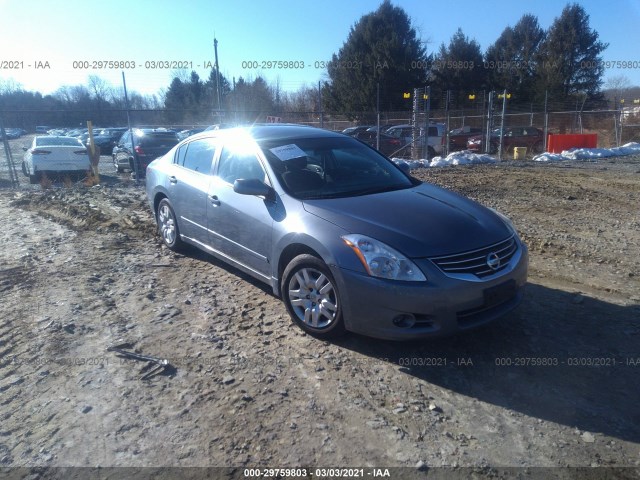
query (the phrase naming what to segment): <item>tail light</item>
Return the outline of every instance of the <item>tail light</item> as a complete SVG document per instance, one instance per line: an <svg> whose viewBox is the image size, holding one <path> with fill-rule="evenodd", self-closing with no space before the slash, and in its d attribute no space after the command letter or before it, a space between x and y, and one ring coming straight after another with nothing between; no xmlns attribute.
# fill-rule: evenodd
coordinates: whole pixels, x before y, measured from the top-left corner
<svg viewBox="0 0 640 480"><path fill-rule="evenodd" d="M33 155L47 155L51 153L51 151L44 150L40 149L35 149L31 151L32 156Z"/></svg>
<svg viewBox="0 0 640 480"><path fill-rule="evenodd" d="M399 139L393 138L395 139L390 139L389 142L390 144L395 145L400 145L401 143Z"/></svg>
<svg viewBox="0 0 640 480"><path fill-rule="evenodd" d="M135 146L134 148L135 152L139 155L144 155L145 153L141 146Z"/></svg>

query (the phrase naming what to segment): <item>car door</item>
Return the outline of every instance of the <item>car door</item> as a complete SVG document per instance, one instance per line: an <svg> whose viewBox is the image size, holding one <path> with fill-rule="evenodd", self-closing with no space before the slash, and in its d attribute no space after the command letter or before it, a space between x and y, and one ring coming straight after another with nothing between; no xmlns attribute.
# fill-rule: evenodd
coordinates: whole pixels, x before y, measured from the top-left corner
<svg viewBox="0 0 640 480"><path fill-rule="evenodd" d="M270 255L273 219L269 211L270 201L257 196L237 194L233 189L233 183L238 179L258 179L267 183L270 182L256 151L239 145L225 144L219 156L215 174L211 181L207 203L207 214L210 242L214 249L255 273L267 279L270 278Z"/></svg>
<svg viewBox="0 0 640 480"><path fill-rule="evenodd" d="M207 198L211 176L211 168L218 146L218 141L213 138L205 138L183 144L176 151L167 184L181 234L204 245L209 245L209 233L207 229Z"/></svg>

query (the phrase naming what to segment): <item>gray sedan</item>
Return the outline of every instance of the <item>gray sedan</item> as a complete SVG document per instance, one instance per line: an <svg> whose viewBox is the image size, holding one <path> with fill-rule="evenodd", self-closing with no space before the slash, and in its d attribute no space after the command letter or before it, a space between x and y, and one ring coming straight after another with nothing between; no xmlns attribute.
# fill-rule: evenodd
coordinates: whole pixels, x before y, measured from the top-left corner
<svg viewBox="0 0 640 480"><path fill-rule="evenodd" d="M310 127L291 125L267 125L249 128L212 131L189 137L147 167L146 190L163 242L175 251L190 243L273 287L274 294L281 297L293 321L308 333L325 339L350 331L374 337L401 340L450 334L484 324L509 312L520 302L527 276L528 253L510 221L501 214L447 190L414 179L374 149L348 136Z"/></svg>

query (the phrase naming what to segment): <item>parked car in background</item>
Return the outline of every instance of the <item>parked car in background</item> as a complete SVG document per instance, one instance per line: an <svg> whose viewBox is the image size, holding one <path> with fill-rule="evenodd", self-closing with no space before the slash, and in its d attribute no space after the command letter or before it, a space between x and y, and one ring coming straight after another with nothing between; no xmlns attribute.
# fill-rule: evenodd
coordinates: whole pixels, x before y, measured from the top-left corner
<svg viewBox="0 0 640 480"><path fill-rule="evenodd" d="M53 127L47 126L36 126L35 132L37 133L35 134L46 134L48 130L49 130Z"/></svg>
<svg viewBox="0 0 640 480"><path fill-rule="evenodd" d="M528 151L535 153L542 153L544 136L542 130L534 127L526 126L524 127L509 127L504 129L503 144L503 148L505 152L512 152L514 147L526 147ZM484 152L484 135L477 135L469 138L467 142L467 149L476 152ZM493 129L491 136L489 152L494 154L499 150L501 128Z"/></svg>
<svg viewBox="0 0 640 480"><path fill-rule="evenodd" d="M109 128L105 128L94 131L94 144L99 147L102 155L111 155L114 148L118 141L127 130L127 127L111 127Z"/></svg>
<svg viewBox="0 0 640 480"><path fill-rule="evenodd" d="M228 123L221 123L217 124L214 124L207 127L202 131L205 131L219 130L224 129L233 128L235 125Z"/></svg>
<svg viewBox="0 0 640 480"><path fill-rule="evenodd" d="M430 123L428 130L429 135L428 140L428 157L431 158L436 155L442 154L445 141L445 124L441 123ZM403 125L397 125L389 129L386 133L401 140L405 144L411 144L413 141L413 127L407 123ZM424 129L422 126L419 131L419 137L423 137L425 134Z"/></svg>
<svg viewBox="0 0 640 480"><path fill-rule="evenodd" d="M8 139L15 139L20 138L22 134L20 130L21 129L13 128L6 128L4 129L7 140Z"/></svg>
<svg viewBox="0 0 640 480"><path fill-rule="evenodd" d="M44 175L52 179L61 175L68 175L77 179L83 178L90 169L90 159L86 148L78 139L64 136L35 136L30 147L24 147L25 154L22 165L22 170L25 176L28 176L31 184L39 183Z"/></svg>
<svg viewBox="0 0 640 480"><path fill-rule="evenodd" d="M384 133L380 133L379 147L379 151L385 155L390 156L399 151L404 145L401 140ZM366 143L376 149L378 132L366 130L367 131L361 131L354 135L353 137Z"/></svg>
<svg viewBox="0 0 640 480"><path fill-rule="evenodd" d="M351 136L355 136L357 133L368 130L371 127L367 125L363 126L357 126L349 127L343 130L342 131L341 133Z"/></svg>
<svg viewBox="0 0 640 480"><path fill-rule="evenodd" d="M148 166L146 181L146 195L164 245L175 251L189 243L267 284L281 297L294 323L308 333L324 339L351 331L374 337L401 340L411 340L463 331L496 319L516 307L522 297L528 269L527 247L521 242L512 223L503 215L450 191L412 178L379 152L346 135L310 127L290 125L275 125L201 133L185 140Z"/></svg>
<svg viewBox="0 0 640 480"><path fill-rule="evenodd" d="M76 129L71 129L66 131L65 136L73 137L77 137L81 135L89 129L85 128L78 128Z"/></svg>
<svg viewBox="0 0 640 480"><path fill-rule="evenodd" d="M205 130L205 127L196 127L198 128L186 129L179 132L178 133L178 137L180 140L184 140L186 138L195 134L200 133Z"/></svg>
<svg viewBox="0 0 640 480"><path fill-rule="evenodd" d="M133 172L138 171L141 176L144 176L146 168L151 161L160 156L165 154L180 141L176 132L163 129L133 129L131 132L127 130L119 140L117 145L113 148L112 157L117 172L122 172L127 169ZM138 167L136 170L136 161Z"/></svg>
<svg viewBox="0 0 640 480"><path fill-rule="evenodd" d="M482 134L482 129L468 126L465 126L460 128L454 129L449 132L449 151L455 151L467 149L467 142L470 137L480 135Z"/></svg>
<svg viewBox="0 0 640 480"><path fill-rule="evenodd" d="M380 131L382 132L386 132L391 128L397 125L393 124L387 124L385 125L381 125L380 127ZM376 126L371 126L366 130L376 132L378 129L378 127Z"/></svg>

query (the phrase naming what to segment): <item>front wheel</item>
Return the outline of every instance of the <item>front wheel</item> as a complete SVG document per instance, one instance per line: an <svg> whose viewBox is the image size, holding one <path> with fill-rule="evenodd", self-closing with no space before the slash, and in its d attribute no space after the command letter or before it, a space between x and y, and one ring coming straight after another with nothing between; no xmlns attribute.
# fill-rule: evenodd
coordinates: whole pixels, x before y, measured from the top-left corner
<svg viewBox="0 0 640 480"><path fill-rule="evenodd" d="M180 238L176 217L170 202L165 198L160 201L157 210L157 220L158 230L165 245L170 249L174 251L180 251L184 246L184 244Z"/></svg>
<svg viewBox="0 0 640 480"><path fill-rule="evenodd" d="M316 337L325 339L337 337L346 332L343 319L340 298L336 283L329 269L323 261L313 255L303 254L294 258L285 269L282 280L281 287L283 300L288 311L294 322L306 332Z"/></svg>

